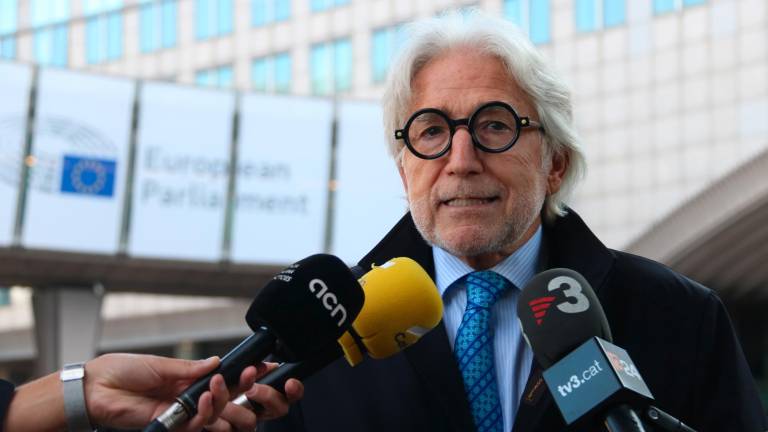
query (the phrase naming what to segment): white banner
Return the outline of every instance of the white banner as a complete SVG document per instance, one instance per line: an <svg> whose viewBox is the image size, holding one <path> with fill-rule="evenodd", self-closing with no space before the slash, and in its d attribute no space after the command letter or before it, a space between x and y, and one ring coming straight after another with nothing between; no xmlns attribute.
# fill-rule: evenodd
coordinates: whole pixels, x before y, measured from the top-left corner
<svg viewBox="0 0 768 432"><path fill-rule="evenodd" d="M407 206L403 189L396 165L388 154L382 124L382 115L378 103L354 101L340 102L337 157L337 184L333 225L332 253L349 263L355 263L377 243L404 214Z"/></svg>
<svg viewBox="0 0 768 432"><path fill-rule="evenodd" d="M222 240L234 103L234 95L229 92L178 86L170 84L153 83L144 85L141 94L139 127L133 189L131 225L127 251L132 255L161 258L216 261L221 257Z"/></svg>
<svg viewBox="0 0 768 432"><path fill-rule="evenodd" d="M276 264L288 264L312 254L323 252L327 205L332 117L332 103L328 100L289 97L248 95L242 99L238 157L236 212L234 218L231 256L232 260Z"/></svg>
<svg viewBox="0 0 768 432"><path fill-rule="evenodd" d="M0 104L0 246L7 246L11 244L17 206L20 176L22 164L32 70L30 66L0 62L0 93L2 100Z"/></svg>
<svg viewBox="0 0 768 432"><path fill-rule="evenodd" d="M116 253L118 245L126 170L131 113L135 84L127 80L89 75L64 70L42 69L38 86L29 186L24 224L22 244L30 248L68 250L81 252Z"/></svg>

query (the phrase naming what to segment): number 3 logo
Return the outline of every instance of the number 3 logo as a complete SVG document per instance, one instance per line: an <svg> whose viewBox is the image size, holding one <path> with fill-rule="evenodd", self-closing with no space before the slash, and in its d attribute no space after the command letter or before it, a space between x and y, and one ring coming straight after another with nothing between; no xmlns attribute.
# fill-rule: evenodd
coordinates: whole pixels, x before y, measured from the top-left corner
<svg viewBox="0 0 768 432"><path fill-rule="evenodd" d="M560 289L565 288L563 292L568 299L572 299L576 302L564 302L557 305L557 308L561 311L567 313L580 313L586 311L589 307L589 300L582 292L582 285L576 280L567 276L558 276L550 281L548 285L548 291L554 291Z"/></svg>

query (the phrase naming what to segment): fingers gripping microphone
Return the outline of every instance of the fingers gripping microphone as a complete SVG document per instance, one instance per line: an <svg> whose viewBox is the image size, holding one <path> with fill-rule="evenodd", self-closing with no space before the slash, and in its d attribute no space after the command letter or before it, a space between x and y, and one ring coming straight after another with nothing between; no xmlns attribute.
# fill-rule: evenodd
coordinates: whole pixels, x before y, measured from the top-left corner
<svg viewBox="0 0 768 432"><path fill-rule="evenodd" d="M197 413L197 400L209 388L210 380L217 373L223 374L228 387L237 384L244 369L261 361L271 353L286 361L297 361L315 356L334 343L350 326L362 307L364 299L364 293L355 277L340 259L332 255L318 254L304 259L288 267L276 275L258 294L247 312L246 321L254 333L223 357L218 368L186 389L169 408L149 425L144 431L170 431L182 424Z"/></svg>
<svg viewBox="0 0 768 432"><path fill-rule="evenodd" d="M601 418L608 431L644 431L642 422L629 405L641 402L646 403L653 399L651 394L626 351L610 343L612 339L608 323L598 299L586 280L579 273L566 269L551 269L534 277L523 291L517 305L517 310L523 332L537 360L544 369L544 378L567 424L591 421L596 417Z"/></svg>
<svg viewBox="0 0 768 432"><path fill-rule="evenodd" d="M362 361L364 353L376 359L388 357L417 342L421 336L436 326L442 318L443 312L442 300L434 283L426 272L414 261L409 258L395 258L380 266L375 267L359 279L365 293L365 302L362 309L352 325L352 331L343 334L336 345L312 358L298 362L285 363L257 382L268 385L282 392L286 381L291 378L302 379L323 368L343 355L353 367ZM248 400L244 394L235 399L234 403L251 408L257 411L261 409L259 404Z"/></svg>

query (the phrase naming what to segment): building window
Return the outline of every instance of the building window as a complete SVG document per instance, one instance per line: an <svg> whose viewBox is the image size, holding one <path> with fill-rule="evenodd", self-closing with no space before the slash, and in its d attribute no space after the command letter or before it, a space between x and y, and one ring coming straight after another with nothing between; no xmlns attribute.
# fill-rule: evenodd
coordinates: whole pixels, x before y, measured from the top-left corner
<svg viewBox="0 0 768 432"><path fill-rule="evenodd" d="M231 88L233 85L233 71L232 66L221 66L219 67L201 70L197 72L195 81L197 85L208 87Z"/></svg>
<svg viewBox="0 0 768 432"><path fill-rule="evenodd" d="M196 25L196 35L197 39L205 39L230 34L233 30L233 0L195 0L196 9L195 13Z"/></svg>
<svg viewBox="0 0 768 432"><path fill-rule="evenodd" d="M661 14L678 10L684 7L700 5L705 3L705 0L653 0L653 9L655 14Z"/></svg>
<svg viewBox="0 0 768 432"><path fill-rule="evenodd" d="M385 80L391 61L396 53L403 44L405 40L405 33L402 25L397 25L375 30L372 35L371 55L372 81L379 84Z"/></svg>
<svg viewBox="0 0 768 432"><path fill-rule="evenodd" d="M348 5L350 2L350 0L310 0L310 7L312 12L318 12L340 6Z"/></svg>
<svg viewBox="0 0 768 432"><path fill-rule="evenodd" d="M91 64L95 64L118 59L123 56L123 25L122 0L87 0L83 2L84 14L86 18L86 61Z"/></svg>
<svg viewBox="0 0 768 432"><path fill-rule="evenodd" d="M142 0L139 11L140 29L140 48L142 52L147 53L162 49L174 47L177 42L177 25L178 5L177 0Z"/></svg>
<svg viewBox="0 0 768 432"><path fill-rule="evenodd" d="M291 92L292 70L292 63L290 54L286 52L277 54L270 56L254 59L252 65L252 86L254 90L264 92L287 93Z"/></svg>
<svg viewBox="0 0 768 432"><path fill-rule="evenodd" d="M576 27L578 31L583 32L595 31L599 29L612 27L624 24L626 21L626 0L576 0Z"/></svg>
<svg viewBox="0 0 768 432"><path fill-rule="evenodd" d="M16 40L15 33L17 29L18 15L18 0L0 0L0 59L14 59L16 56Z"/></svg>
<svg viewBox="0 0 768 432"><path fill-rule="evenodd" d="M36 62L45 65L66 66L68 62L68 32L69 0L31 0L31 9L30 20L33 30L33 56Z"/></svg>
<svg viewBox="0 0 768 432"><path fill-rule="evenodd" d="M675 10L675 6L676 0L653 0L653 6L654 12L658 14L668 12Z"/></svg>
<svg viewBox="0 0 768 432"><path fill-rule="evenodd" d="M273 22L284 21L290 18L290 0L251 0L252 22L252 26L261 26Z"/></svg>
<svg viewBox="0 0 768 432"><path fill-rule="evenodd" d="M310 63L312 92L317 95L326 95L346 91L351 88L352 76L352 46L349 38L329 42L312 45L310 59Z"/></svg>
<svg viewBox="0 0 768 432"><path fill-rule="evenodd" d="M504 0L503 11L505 18L513 22L527 31L532 42L539 44L551 42L551 17L550 0Z"/></svg>

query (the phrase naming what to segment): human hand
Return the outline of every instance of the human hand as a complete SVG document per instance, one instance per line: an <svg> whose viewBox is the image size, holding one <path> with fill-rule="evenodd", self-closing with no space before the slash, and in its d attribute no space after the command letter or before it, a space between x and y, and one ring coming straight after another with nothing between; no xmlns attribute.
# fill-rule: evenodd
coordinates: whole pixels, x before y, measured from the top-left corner
<svg viewBox="0 0 768 432"><path fill-rule="evenodd" d="M192 361L145 355L127 354L107 354L90 361L86 365L85 391L87 408L91 422L96 425L105 425L117 428L140 428L145 426L164 411L173 402L174 398L195 381L217 368L220 360L215 357L206 360ZM209 390L201 395L198 402L198 412L180 431L199 431L205 424L213 424L227 404L230 394L221 375L216 375L211 380ZM255 380L257 370L253 367L249 367L242 373L238 391L249 388Z"/></svg>
<svg viewBox="0 0 768 432"><path fill-rule="evenodd" d="M206 430L213 432L228 432L232 430L249 432L254 430L257 422L281 417L287 414L291 404L295 403L303 397L304 388L302 383L295 379L290 379L285 383L284 393L279 392L270 386L261 384L253 384L244 395L250 400L259 404L262 408L257 411L245 406L229 402L222 412L219 419L213 424L206 426ZM277 367L277 363L263 363L257 367L257 380L266 375Z"/></svg>

